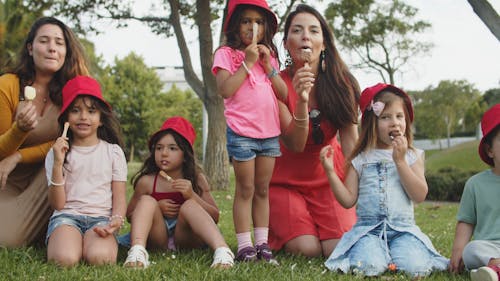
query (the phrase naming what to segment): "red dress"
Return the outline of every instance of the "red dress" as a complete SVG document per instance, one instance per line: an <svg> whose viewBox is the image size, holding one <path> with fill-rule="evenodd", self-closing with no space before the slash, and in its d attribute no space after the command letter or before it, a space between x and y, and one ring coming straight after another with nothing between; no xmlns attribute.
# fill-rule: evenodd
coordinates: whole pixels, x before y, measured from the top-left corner
<svg viewBox="0 0 500 281"><path fill-rule="evenodd" d="M345 231L350 230L356 219L355 208L345 209L338 203L329 185L328 179L320 162L319 155L321 148L329 143L333 146L335 153L334 159L336 172L340 178L344 179L344 157L336 136L338 131L330 123L323 119L319 125L325 136L323 144L315 144L311 136L312 126L310 121L309 136L304 151L297 154L289 150L280 142L282 157L277 157L269 191L270 208L269 243L271 248L275 250L281 249L289 240L304 235L314 235L320 240L339 239ZM286 71L282 71L281 76L287 85L288 89L288 98L286 103L291 113L295 111L295 106L298 96L293 88L291 80Z"/></svg>

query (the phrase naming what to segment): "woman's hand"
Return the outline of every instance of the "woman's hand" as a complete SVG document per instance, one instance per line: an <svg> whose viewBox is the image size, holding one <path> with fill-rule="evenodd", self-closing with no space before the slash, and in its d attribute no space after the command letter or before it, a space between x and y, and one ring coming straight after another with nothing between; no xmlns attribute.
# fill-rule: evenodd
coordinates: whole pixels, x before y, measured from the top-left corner
<svg viewBox="0 0 500 281"><path fill-rule="evenodd" d="M9 175L14 169L20 161L22 158L18 151L5 158L0 161L0 189L4 189L6 185L7 179Z"/></svg>
<svg viewBox="0 0 500 281"><path fill-rule="evenodd" d="M16 123L18 128L25 132L32 130L37 126L38 122L38 118L37 114L36 109L32 102L27 102L25 106L23 106L17 114L16 117Z"/></svg>
<svg viewBox="0 0 500 281"><path fill-rule="evenodd" d="M174 201L170 199L163 199L158 201L158 204L162 213L165 217L172 218L173 218L177 217L179 212L180 206L180 204L176 204L175 201Z"/></svg>
<svg viewBox="0 0 500 281"><path fill-rule="evenodd" d="M311 90L314 85L315 78L314 77L314 73L311 72L311 66L305 65L297 70L292 80L292 84L301 101L308 102L309 98L309 94Z"/></svg>
<svg viewBox="0 0 500 281"><path fill-rule="evenodd" d="M192 198L194 192L193 191L192 185L191 181L184 179L177 179L172 181L172 187L175 191L180 192L183 196L185 200Z"/></svg>
<svg viewBox="0 0 500 281"><path fill-rule="evenodd" d="M333 162L334 151L331 145L326 145L328 146L323 147L320 152L320 157L321 165L322 163L324 169L327 173L329 172L333 172L334 168L334 160Z"/></svg>

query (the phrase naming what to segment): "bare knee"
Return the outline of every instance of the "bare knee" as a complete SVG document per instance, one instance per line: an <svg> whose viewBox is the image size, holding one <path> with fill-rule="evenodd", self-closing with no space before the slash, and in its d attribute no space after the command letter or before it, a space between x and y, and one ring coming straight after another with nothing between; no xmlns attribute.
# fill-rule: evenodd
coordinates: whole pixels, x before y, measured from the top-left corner
<svg viewBox="0 0 500 281"><path fill-rule="evenodd" d="M116 262L116 256L117 256L115 251L111 251L108 249L104 247L103 247L99 249L92 249L92 250L85 253L84 258L87 263L91 265L96 265L115 264Z"/></svg>
<svg viewBox="0 0 500 281"><path fill-rule="evenodd" d="M285 251L297 255L302 255L308 257L321 257L323 252L321 245L318 240L314 241L314 239L298 237L289 241L285 246Z"/></svg>
<svg viewBox="0 0 500 281"><path fill-rule="evenodd" d="M58 251L56 252L48 253L47 256L48 261L56 264L62 267L72 267L78 264L81 258L81 257L80 253L76 253L71 251Z"/></svg>

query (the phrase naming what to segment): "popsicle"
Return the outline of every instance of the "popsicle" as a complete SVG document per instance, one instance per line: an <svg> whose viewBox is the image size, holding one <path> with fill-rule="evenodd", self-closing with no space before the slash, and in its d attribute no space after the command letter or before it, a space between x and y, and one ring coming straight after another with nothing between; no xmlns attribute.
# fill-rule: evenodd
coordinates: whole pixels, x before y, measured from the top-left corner
<svg viewBox="0 0 500 281"><path fill-rule="evenodd" d="M259 43L257 42L258 38L257 40L258 34L258 23L254 22L253 25L253 37L252 42L255 43Z"/></svg>
<svg viewBox="0 0 500 281"><path fill-rule="evenodd" d="M311 59L312 50L310 49L302 49L301 56L301 57L304 62L304 66L305 66L309 67L309 63ZM306 91L304 89L303 95L307 95Z"/></svg>
<svg viewBox="0 0 500 281"><path fill-rule="evenodd" d="M311 59L312 50L310 49L302 49L301 56L301 57L304 62L304 66L305 66L309 67L309 63Z"/></svg>
<svg viewBox="0 0 500 281"><path fill-rule="evenodd" d="M67 137L68 127L69 129L69 124L70 123L66 122L64 124L63 134L62 132L62 137L66 138Z"/></svg>
<svg viewBox="0 0 500 281"><path fill-rule="evenodd" d="M167 180L167 181L171 181L173 180L167 173L162 170L159 172L160 176L161 176Z"/></svg>
<svg viewBox="0 0 500 281"><path fill-rule="evenodd" d="M402 134L398 131L391 131L389 134L389 135L392 141L393 139L394 141L394 138L401 135Z"/></svg>
<svg viewBox="0 0 500 281"><path fill-rule="evenodd" d="M25 86L24 91L24 95L27 100L31 101L35 99L36 95L36 89L33 87L29 86Z"/></svg>

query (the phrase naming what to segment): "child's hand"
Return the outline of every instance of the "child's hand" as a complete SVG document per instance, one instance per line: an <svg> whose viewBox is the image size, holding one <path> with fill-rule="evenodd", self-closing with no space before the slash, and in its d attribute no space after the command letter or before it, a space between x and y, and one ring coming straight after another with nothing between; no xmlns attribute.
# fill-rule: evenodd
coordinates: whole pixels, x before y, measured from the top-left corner
<svg viewBox="0 0 500 281"><path fill-rule="evenodd" d="M66 137L58 137L52 148L53 148L54 156L54 161L56 162L63 163L65 156L65 155L69 148L68 138Z"/></svg>
<svg viewBox="0 0 500 281"><path fill-rule="evenodd" d="M103 226L97 226L93 228L94 232L98 234L99 236L104 238L110 235L112 235L121 228L122 225L122 221L120 219L116 218L117 219L112 219L107 225Z"/></svg>
<svg viewBox="0 0 500 281"><path fill-rule="evenodd" d="M259 52L258 45L253 43L252 43L245 48L245 61L249 69L252 68L259 58Z"/></svg>
<svg viewBox="0 0 500 281"><path fill-rule="evenodd" d="M257 45L259 54L259 61L260 63L267 72L268 70L268 72L272 70L272 66L270 60L271 54L270 56L270 51L268 47L262 44L258 44L260 45Z"/></svg>
<svg viewBox="0 0 500 281"><path fill-rule="evenodd" d="M193 195L193 190L192 186L191 181L184 179L179 179L172 181L172 187L175 191L180 192L183 196L185 200L186 200L190 199Z"/></svg>
<svg viewBox="0 0 500 281"><path fill-rule="evenodd" d="M403 135L399 135L394 137L392 141L393 151L393 155L392 155L395 162L401 161L405 161L405 155L407 151L408 147L407 137Z"/></svg>
<svg viewBox="0 0 500 281"><path fill-rule="evenodd" d="M29 131L33 129L37 126L38 122L38 116L36 111L36 107L34 106L32 102L27 102L26 105L22 107L16 115L16 124L18 128L25 132Z"/></svg>
<svg viewBox="0 0 500 281"><path fill-rule="evenodd" d="M158 201L158 204L163 215L169 218L174 218L178 216L180 205L175 203L176 202L170 199L163 199Z"/></svg>
<svg viewBox="0 0 500 281"><path fill-rule="evenodd" d="M452 273L459 273L464 269L464 265L461 253L455 253L453 250L450 259L448 270Z"/></svg>
<svg viewBox="0 0 500 281"><path fill-rule="evenodd" d="M326 172L333 172L334 168L334 160L333 162L334 151L331 145L326 145L328 146L323 147L320 152L320 160L322 165Z"/></svg>

